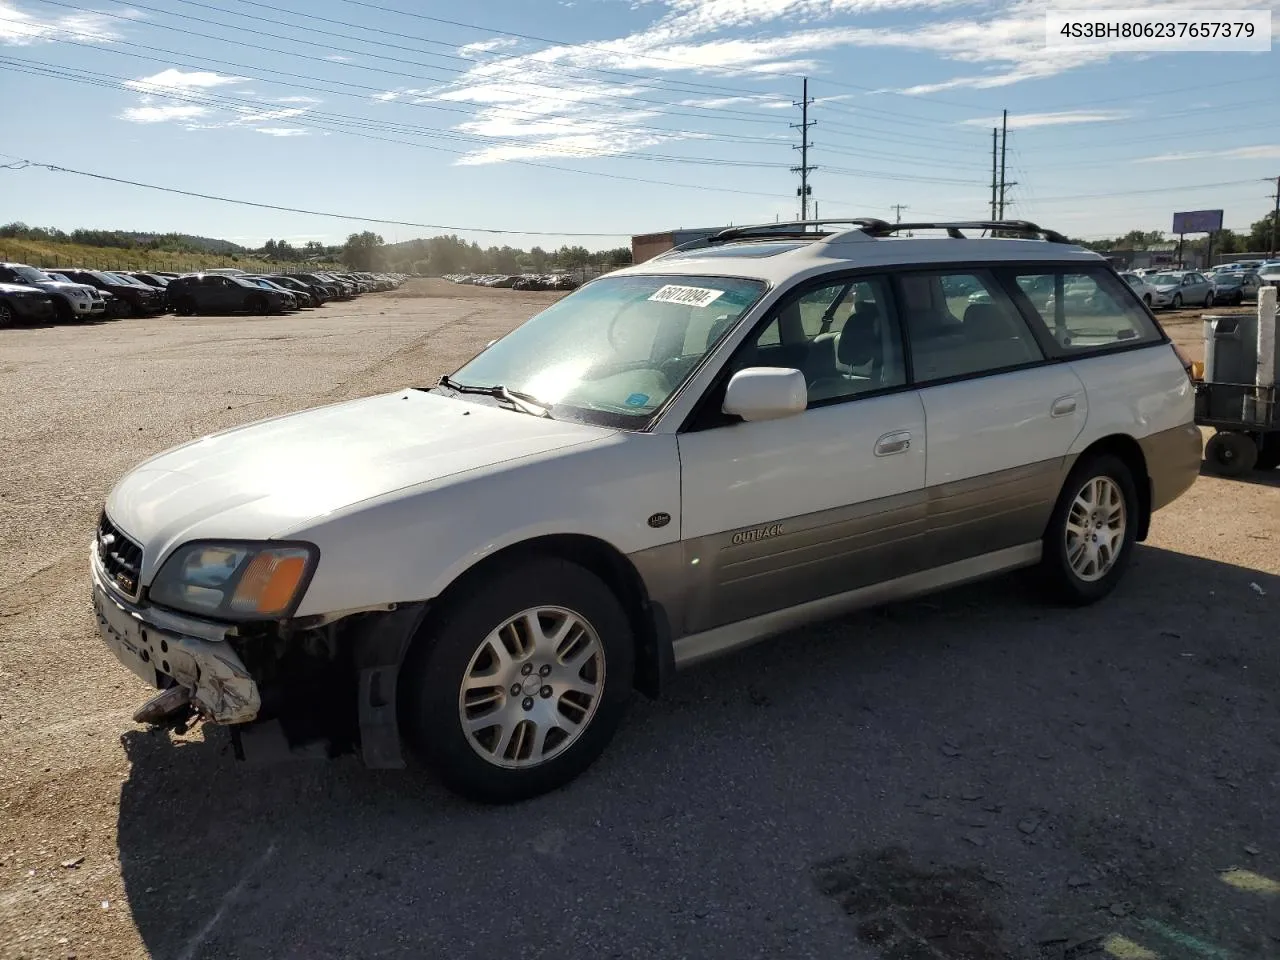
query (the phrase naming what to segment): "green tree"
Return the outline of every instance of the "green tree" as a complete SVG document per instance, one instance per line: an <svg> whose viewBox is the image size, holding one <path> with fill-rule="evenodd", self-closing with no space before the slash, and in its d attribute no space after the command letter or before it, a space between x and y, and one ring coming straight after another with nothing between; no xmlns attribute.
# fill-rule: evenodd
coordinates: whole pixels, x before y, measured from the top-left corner
<svg viewBox="0 0 1280 960"><path fill-rule="evenodd" d="M384 242L381 236L369 230L358 234L350 234L342 249L341 254L342 261L350 268L363 271L375 269L380 261Z"/></svg>
<svg viewBox="0 0 1280 960"><path fill-rule="evenodd" d="M1270 252L1272 248L1273 225L1275 218L1274 211L1267 213L1262 219L1253 223L1247 238L1247 252Z"/></svg>

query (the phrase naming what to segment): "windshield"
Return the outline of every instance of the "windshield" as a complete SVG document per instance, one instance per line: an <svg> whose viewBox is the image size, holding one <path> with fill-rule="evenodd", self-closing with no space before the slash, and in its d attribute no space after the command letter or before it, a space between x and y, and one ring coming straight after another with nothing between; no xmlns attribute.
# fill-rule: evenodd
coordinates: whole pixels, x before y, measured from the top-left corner
<svg viewBox="0 0 1280 960"><path fill-rule="evenodd" d="M1154 285L1171 285L1181 283L1182 276L1178 274L1166 273L1161 273L1147 278L1150 283Z"/></svg>
<svg viewBox="0 0 1280 960"><path fill-rule="evenodd" d="M728 332L766 290L763 282L719 277L669 276L624 276L603 278L587 285L525 322L452 375L454 382L472 387L501 385L549 405L555 415L620 426L640 426L680 386L715 343Z"/></svg>
<svg viewBox="0 0 1280 960"><path fill-rule="evenodd" d="M13 272L17 274L26 280L33 282L47 282L54 279L46 273L37 269L27 266L18 266L13 268Z"/></svg>
<svg viewBox="0 0 1280 960"><path fill-rule="evenodd" d="M237 276L232 276L227 278L230 279L237 284L246 287L256 287L261 285L255 282L243 279Z"/></svg>
<svg viewBox="0 0 1280 960"><path fill-rule="evenodd" d="M69 278L62 274L57 272L52 272L48 274L53 280L61 282L73 282Z"/></svg>
<svg viewBox="0 0 1280 960"><path fill-rule="evenodd" d="M132 285L129 281L118 275L112 273L102 272L92 272L91 275L103 282L119 285Z"/></svg>

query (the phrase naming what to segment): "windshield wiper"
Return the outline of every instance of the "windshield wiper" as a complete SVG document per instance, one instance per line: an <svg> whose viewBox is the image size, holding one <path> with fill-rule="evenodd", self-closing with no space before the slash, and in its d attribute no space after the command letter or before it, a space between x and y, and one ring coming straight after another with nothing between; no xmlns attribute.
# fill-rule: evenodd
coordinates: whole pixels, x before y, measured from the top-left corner
<svg viewBox="0 0 1280 960"><path fill-rule="evenodd" d="M553 418L549 410L549 406L531 395L520 391L513 391L501 384L482 386L460 383L445 375L440 377L438 384L459 393L483 395L502 400L521 412L545 418Z"/></svg>

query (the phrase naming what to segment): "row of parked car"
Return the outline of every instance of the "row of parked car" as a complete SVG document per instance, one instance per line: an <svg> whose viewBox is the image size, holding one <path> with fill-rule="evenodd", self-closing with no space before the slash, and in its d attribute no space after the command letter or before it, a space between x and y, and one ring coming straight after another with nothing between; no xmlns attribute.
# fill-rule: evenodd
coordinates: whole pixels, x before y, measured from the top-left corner
<svg viewBox="0 0 1280 960"><path fill-rule="evenodd" d="M403 282L403 274L345 273L320 272L259 275L231 268L194 273L101 271L76 268L41 269L19 263L0 263L0 327L14 324L156 315L171 311L181 316L212 312L244 312L263 315L319 306L330 300L349 300L363 293L395 289Z"/></svg>
<svg viewBox="0 0 1280 960"><path fill-rule="evenodd" d="M1123 277L1151 308L1211 307L1215 305L1238 305L1256 296L1262 286L1280 286L1280 260L1272 261L1249 261L1221 265L1208 272L1162 268L1149 268L1123 273Z"/></svg>
<svg viewBox="0 0 1280 960"><path fill-rule="evenodd" d="M498 288L507 288L519 290L559 290L568 291L577 289L580 283L569 276L561 274L537 275L492 275L448 274L443 278L453 283Z"/></svg>

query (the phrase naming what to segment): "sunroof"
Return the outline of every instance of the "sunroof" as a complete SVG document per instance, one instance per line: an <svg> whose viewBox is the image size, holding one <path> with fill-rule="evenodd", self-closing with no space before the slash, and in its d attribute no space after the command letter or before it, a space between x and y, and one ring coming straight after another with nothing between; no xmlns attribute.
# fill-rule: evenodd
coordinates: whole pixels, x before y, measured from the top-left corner
<svg viewBox="0 0 1280 960"><path fill-rule="evenodd" d="M794 250L806 245L809 241L797 241L793 242L753 243L738 243L721 246L700 248L674 254L671 257L706 258L726 257L739 258L764 258Z"/></svg>

